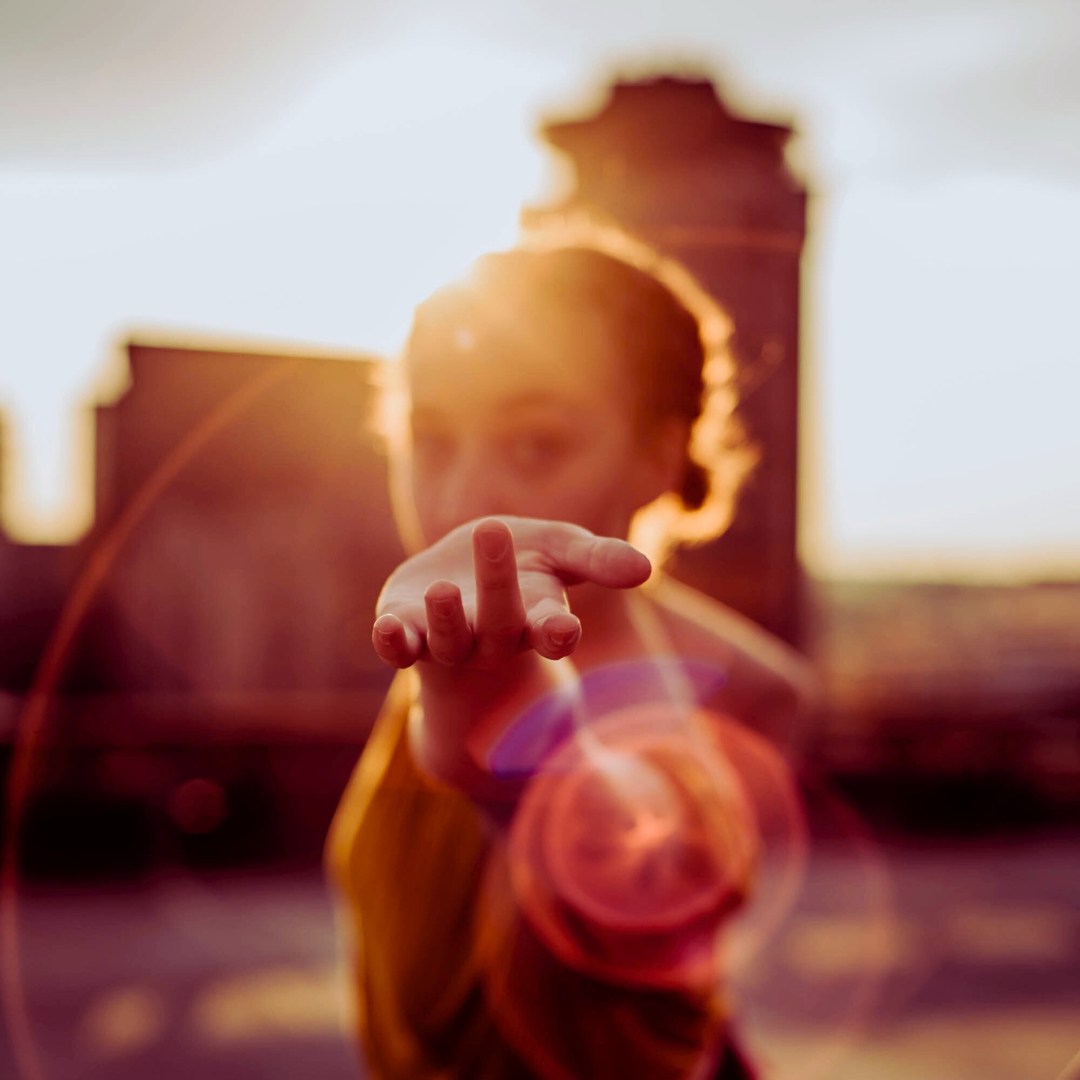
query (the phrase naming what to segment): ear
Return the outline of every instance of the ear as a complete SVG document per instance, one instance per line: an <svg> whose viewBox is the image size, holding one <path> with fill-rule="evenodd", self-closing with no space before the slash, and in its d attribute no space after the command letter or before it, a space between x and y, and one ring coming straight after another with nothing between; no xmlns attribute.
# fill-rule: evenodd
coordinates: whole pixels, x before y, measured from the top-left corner
<svg viewBox="0 0 1080 1080"><path fill-rule="evenodd" d="M644 435L641 449L642 463L640 474L640 486L637 494L639 508L647 505L663 494L677 489L681 483L686 463L687 447L690 435L690 423L684 417L670 416L656 421Z"/></svg>

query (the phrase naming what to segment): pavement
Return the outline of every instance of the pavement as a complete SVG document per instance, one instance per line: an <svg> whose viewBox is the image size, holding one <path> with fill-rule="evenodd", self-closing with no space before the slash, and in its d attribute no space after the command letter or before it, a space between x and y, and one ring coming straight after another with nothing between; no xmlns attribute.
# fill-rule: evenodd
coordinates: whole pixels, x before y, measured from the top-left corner
<svg viewBox="0 0 1080 1080"><path fill-rule="evenodd" d="M754 908L730 935L732 999L742 1037L771 1080L1080 1080L1080 835L1056 835L993 842L825 843L814 850L797 900L775 927L756 925ZM25 887L18 903L24 1000L43 1080L294 1080L358 1080L365 1071L345 1032L343 979L338 963L331 904L321 877L315 871L201 875L171 870L126 886ZM10 1041L0 1043L0 1077L18 1077ZM766 896L780 869L764 867L761 887Z"/></svg>

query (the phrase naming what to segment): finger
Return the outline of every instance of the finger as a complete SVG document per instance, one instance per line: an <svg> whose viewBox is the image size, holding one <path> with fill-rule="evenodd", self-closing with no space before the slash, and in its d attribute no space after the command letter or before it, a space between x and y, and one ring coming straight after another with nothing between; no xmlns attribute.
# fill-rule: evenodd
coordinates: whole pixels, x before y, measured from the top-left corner
<svg viewBox="0 0 1080 1080"><path fill-rule="evenodd" d="M508 526L497 519L485 519L476 525L473 531L473 556L477 593L477 610L474 634L477 652L486 662L500 662L520 650L525 623L525 612L518 579L518 570L512 535Z"/></svg>
<svg viewBox="0 0 1080 1080"><path fill-rule="evenodd" d="M450 581L437 581L426 589L424 597L427 620L427 649L432 658L444 664L453 665L463 662L473 651L474 644L473 633L465 616L460 589Z"/></svg>
<svg viewBox="0 0 1080 1080"><path fill-rule="evenodd" d="M568 610L564 602L554 598L545 598L530 607L527 613L525 634L527 643L541 655L552 660L560 659L572 653L581 637L581 622Z"/></svg>
<svg viewBox="0 0 1080 1080"><path fill-rule="evenodd" d="M407 668L418 660L423 651L423 639L418 629L403 622L398 616L388 613L379 617L373 626L372 641L376 652L386 663L398 668Z"/></svg>
<svg viewBox="0 0 1080 1080"><path fill-rule="evenodd" d="M567 528L556 533L549 549L553 569L566 583L591 582L610 588L631 588L643 584L651 575L651 563L647 557L627 542L612 537L598 537L584 530Z"/></svg>

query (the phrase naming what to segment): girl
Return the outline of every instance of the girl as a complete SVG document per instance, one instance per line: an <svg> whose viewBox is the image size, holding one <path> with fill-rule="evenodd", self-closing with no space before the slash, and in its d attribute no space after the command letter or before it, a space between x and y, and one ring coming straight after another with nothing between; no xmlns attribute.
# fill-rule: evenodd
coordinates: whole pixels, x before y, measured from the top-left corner
<svg viewBox="0 0 1080 1080"><path fill-rule="evenodd" d="M419 306L388 400L394 514L411 556L389 577L379 600L372 641L381 659L401 670L336 815L328 843L328 864L343 899L359 1033L374 1078L661 1078L749 1076L729 1034L707 943L746 889L746 858L722 888L719 873L686 877L691 831L716 855L717 809L701 784L683 783L676 816L647 839L635 872L605 886L603 855L568 858L568 829L584 829L601 848L614 811L582 779L590 764L567 756L558 688L606 678L632 697L635 663L662 653L723 672L698 694L703 704L774 736L790 727L807 702L809 678L796 654L731 611L653 570L673 544L717 534L730 519L736 492L754 457L735 425L724 317L683 271L624 237L594 230L585 238L530 244L481 258L466 281L445 288ZM541 783L540 764L561 753L577 786L571 802ZM696 897L686 905L656 875L661 855ZM558 873L548 873L528 852L546 827ZM644 805L660 791L645 768L629 800ZM520 732L512 769L492 764ZM686 754L666 775L688 777L698 766ZM551 826L559 798L566 822Z"/></svg>

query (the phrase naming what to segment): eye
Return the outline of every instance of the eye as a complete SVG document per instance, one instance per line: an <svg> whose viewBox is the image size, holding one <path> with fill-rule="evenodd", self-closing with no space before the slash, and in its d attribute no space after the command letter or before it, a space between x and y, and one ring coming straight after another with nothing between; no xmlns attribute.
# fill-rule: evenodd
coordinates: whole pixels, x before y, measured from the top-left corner
<svg viewBox="0 0 1080 1080"><path fill-rule="evenodd" d="M414 459L429 465L435 465L446 462L452 454L454 448L452 438L445 433L435 430L414 428L412 435L412 451Z"/></svg>
<svg viewBox="0 0 1080 1080"><path fill-rule="evenodd" d="M506 447L507 456L514 465L523 471L536 471L557 464L569 450L569 443L565 436L560 433L541 431L519 432L508 440Z"/></svg>

